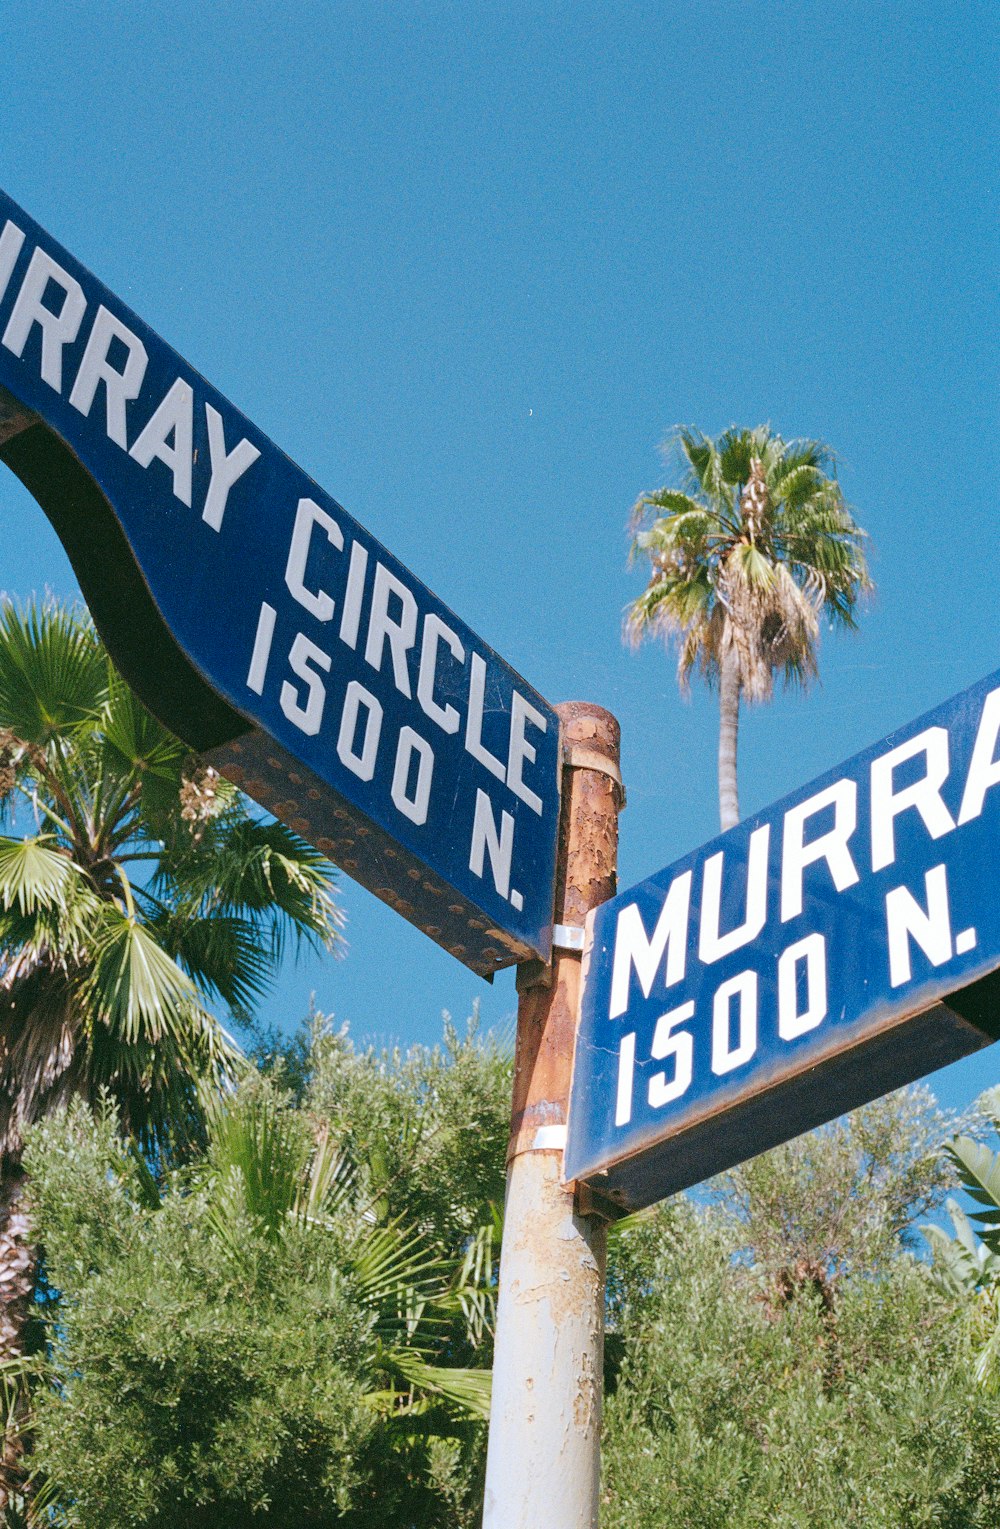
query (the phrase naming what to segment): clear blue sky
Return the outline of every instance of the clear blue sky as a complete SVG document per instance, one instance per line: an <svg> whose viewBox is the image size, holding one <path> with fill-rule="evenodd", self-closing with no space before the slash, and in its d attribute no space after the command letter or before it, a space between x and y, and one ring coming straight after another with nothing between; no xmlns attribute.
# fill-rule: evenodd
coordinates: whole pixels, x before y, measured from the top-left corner
<svg viewBox="0 0 1000 1529"><path fill-rule="evenodd" d="M821 686L749 717L743 730L742 807L751 812L999 666L996 432L996 13L984 3L710 3L380 3L136 0L0 2L0 184L223 391L550 699L593 698L621 718L629 805L622 823L621 884L637 881L714 834L717 822L713 698L681 702L663 650L627 654L620 642L620 609L641 583L625 566L627 512L639 492L663 481L656 446L670 424L692 421L713 434L734 421L827 438L841 455L843 486L871 537L878 594L857 637L824 640ZM461 1018L477 995L491 1024L514 1012L511 973L491 989L345 878L349 958L288 968L265 1016L290 1026L315 998L362 1037L434 1040L443 1007ZM0 475L0 586L15 594L75 588L64 554L38 508L9 474ZM1000 1055L989 1052L934 1079L943 1100L956 1105L1000 1077Z"/></svg>

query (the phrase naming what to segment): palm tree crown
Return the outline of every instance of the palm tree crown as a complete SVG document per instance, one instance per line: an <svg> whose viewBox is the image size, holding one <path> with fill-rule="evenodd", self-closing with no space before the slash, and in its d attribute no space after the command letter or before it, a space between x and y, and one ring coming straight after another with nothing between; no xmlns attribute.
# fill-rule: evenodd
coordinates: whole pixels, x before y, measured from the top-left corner
<svg viewBox="0 0 1000 1529"><path fill-rule="evenodd" d="M152 1151L203 1130L207 1101L232 1078L241 1058L207 1004L214 999L240 1019L267 985L289 937L331 947L338 938L339 917L327 862L282 825L249 816L236 789L191 758L187 749L144 710L114 671L89 620L50 603L20 612L6 602L0 604L0 821L14 832L0 836L0 1368L21 1362L36 1277L36 1258L23 1197L22 1149L24 1128L74 1097L90 1105L111 1097L123 1129ZM24 1490L19 1401L0 1437L0 1509L6 1510Z"/></svg>
<svg viewBox="0 0 1000 1529"><path fill-rule="evenodd" d="M833 453L824 443L808 440L785 441L766 425L752 430L732 428L715 440L690 427L677 427L666 446L681 458L682 486L661 488L639 497L632 514L632 553L647 555L652 569L647 587L626 609L626 636L634 645L650 634L679 642L678 678L683 690L696 670L720 691L720 816L724 830L737 822L736 747L740 696L753 703L771 698L775 673L789 682L808 683L816 674L820 617L853 629L858 599L870 586L863 546L864 534L854 520L835 477Z"/></svg>
<svg viewBox="0 0 1000 1529"><path fill-rule="evenodd" d="M197 1087L229 1073L238 1053L205 1005L219 1000L240 1020L266 987L289 937L331 947L338 938L339 917L327 862L282 825L251 817L236 789L191 758L188 749L148 714L116 674L88 619L51 604L22 611L0 605L0 812L20 835L0 836L0 1155L17 1159L23 1127L73 1094L93 1102L102 1090L113 1096L125 1127L151 1146L197 1112Z"/></svg>

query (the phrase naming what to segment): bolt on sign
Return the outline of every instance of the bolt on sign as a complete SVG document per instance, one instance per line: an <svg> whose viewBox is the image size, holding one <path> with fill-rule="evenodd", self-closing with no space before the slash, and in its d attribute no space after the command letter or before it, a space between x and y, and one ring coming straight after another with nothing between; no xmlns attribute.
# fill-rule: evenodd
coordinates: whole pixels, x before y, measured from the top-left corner
<svg viewBox="0 0 1000 1529"><path fill-rule="evenodd" d="M1000 672L601 907L588 918L581 1018L576 1043L564 1173L629 1210L650 1204L1000 1038Z"/></svg>
<svg viewBox="0 0 1000 1529"><path fill-rule="evenodd" d="M559 721L551 707L342 508L14 203L0 192L0 456L42 505L66 549L98 628L119 668L154 714L236 783L468 966L484 975L533 955L550 956L560 776Z"/></svg>

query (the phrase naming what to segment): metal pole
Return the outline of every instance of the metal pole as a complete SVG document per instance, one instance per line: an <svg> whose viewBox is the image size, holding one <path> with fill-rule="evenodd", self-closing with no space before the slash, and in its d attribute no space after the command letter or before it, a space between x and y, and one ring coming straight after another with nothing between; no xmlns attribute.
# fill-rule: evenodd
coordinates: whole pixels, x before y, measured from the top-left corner
<svg viewBox="0 0 1000 1529"><path fill-rule="evenodd" d="M619 725L607 711L585 702L557 706L563 729L564 769L555 919L557 938L552 964L530 963L518 969L519 1007L504 1232L499 1277L497 1324L483 1522L484 1529L589 1529L598 1523L603 1361L606 1235L605 1221L576 1213L573 1192L560 1184L574 1038L579 1006L581 963L578 934L587 913L614 893L617 858L617 818L624 801L619 770Z"/></svg>

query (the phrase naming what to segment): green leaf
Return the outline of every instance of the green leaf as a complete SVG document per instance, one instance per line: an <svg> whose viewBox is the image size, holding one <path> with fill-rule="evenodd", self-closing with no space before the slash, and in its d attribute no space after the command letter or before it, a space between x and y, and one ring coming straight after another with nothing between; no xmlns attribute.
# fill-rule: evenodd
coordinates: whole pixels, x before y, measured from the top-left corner
<svg viewBox="0 0 1000 1529"><path fill-rule="evenodd" d="M964 1135L952 1141L947 1148L959 1171L963 1186L976 1203L987 1207L991 1214L983 1219L1000 1221L1000 1154L994 1154L985 1146Z"/></svg>
<svg viewBox="0 0 1000 1529"><path fill-rule="evenodd" d="M113 673L109 681L106 701L99 719L100 730L107 745L117 755L119 764L146 777L152 775L169 782L176 788L179 784L182 764L191 751L150 714L120 677Z"/></svg>
<svg viewBox="0 0 1000 1529"><path fill-rule="evenodd" d="M24 741L44 748L62 733L93 726L107 692L109 665L92 626L73 609L52 602L19 610L8 601L0 605L0 728L7 729Z"/></svg>
<svg viewBox="0 0 1000 1529"><path fill-rule="evenodd" d="M490 1413L492 1374L486 1370L439 1366L425 1362L410 1351L400 1348L386 1350L386 1360L409 1382L420 1389L442 1396L471 1416L488 1421Z"/></svg>
<svg viewBox="0 0 1000 1529"><path fill-rule="evenodd" d="M102 1023L120 1040L129 1043L142 1039L155 1042L167 1036L182 1046L189 1040L191 1012L197 1008L197 996L192 983L155 939L153 932L111 905L105 905L96 938L92 971L85 985L85 995Z"/></svg>
<svg viewBox="0 0 1000 1529"><path fill-rule="evenodd" d="M23 839L0 837L0 906L6 910L16 907L22 914L29 915L41 909L54 909L63 906L76 870L67 855L54 847L55 842L49 835Z"/></svg>

